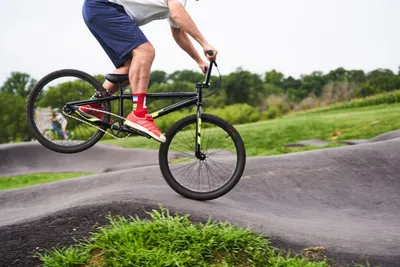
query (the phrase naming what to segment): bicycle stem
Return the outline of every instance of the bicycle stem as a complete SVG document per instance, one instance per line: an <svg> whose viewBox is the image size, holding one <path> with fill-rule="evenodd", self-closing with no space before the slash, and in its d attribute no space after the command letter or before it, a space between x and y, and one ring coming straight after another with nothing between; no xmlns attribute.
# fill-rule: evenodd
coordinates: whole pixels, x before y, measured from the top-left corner
<svg viewBox="0 0 400 267"><path fill-rule="evenodd" d="M209 87L209 83L211 76L212 69L213 65L217 66L217 65L216 61L210 61L209 67L207 69L205 80L203 84L203 88L207 88Z"/></svg>

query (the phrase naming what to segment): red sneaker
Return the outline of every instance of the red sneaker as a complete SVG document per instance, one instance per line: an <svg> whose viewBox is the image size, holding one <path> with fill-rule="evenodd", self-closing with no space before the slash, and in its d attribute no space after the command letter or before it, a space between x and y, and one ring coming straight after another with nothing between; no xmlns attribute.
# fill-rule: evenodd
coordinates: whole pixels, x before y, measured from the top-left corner
<svg viewBox="0 0 400 267"><path fill-rule="evenodd" d="M125 123L124 121L124 124L130 127L141 131L146 133L156 140L163 143L167 140L165 137L157 127L154 122L154 120L150 114L146 114L144 118L140 118L135 115L133 111L127 116Z"/></svg>
<svg viewBox="0 0 400 267"><path fill-rule="evenodd" d="M85 118L86 120L93 121L100 121L103 119L104 113L102 112L104 109L102 104L100 103L94 103L96 104L92 104L81 106L78 109L78 114ZM93 109L97 109L97 110L93 110ZM100 111L96 111L98 110L102 110Z"/></svg>

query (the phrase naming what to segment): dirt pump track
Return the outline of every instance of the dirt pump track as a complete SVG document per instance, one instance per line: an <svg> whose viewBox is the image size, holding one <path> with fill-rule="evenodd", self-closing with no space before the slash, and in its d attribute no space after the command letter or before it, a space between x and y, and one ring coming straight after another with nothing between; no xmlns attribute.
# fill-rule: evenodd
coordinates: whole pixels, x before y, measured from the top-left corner
<svg viewBox="0 0 400 267"><path fill-rule="evenodd" d="M106 224L105 216L110 212L116 215L137 215L145 218L146 212L161 204L171 210L190 214L195 220L203 221L209 218L226 221L258 231L269 237L282 247L298 249L313 246L324 246L327 250L327 255L337 259L332 266L352 266L353 262L364 263L367 259L372 266L400 266L400 167L399 163L400 139L395 135L388 138L353 146L326 149L268 157L249 157L245 172L239 184L229 193L222 198L207 202L198 202L179 197L163 180L158 166L157 151L138 149L127 149L99 144L80 154L64 155L50 151L35 143L0 145L0 172L2 176L39 172L99 172L95 175L24 188L0 192L0 266L35 266L39 261L30 257L37 248L54 246L58 244L66 245L74 243L73 238L85 237L94 225Z"/></svg>

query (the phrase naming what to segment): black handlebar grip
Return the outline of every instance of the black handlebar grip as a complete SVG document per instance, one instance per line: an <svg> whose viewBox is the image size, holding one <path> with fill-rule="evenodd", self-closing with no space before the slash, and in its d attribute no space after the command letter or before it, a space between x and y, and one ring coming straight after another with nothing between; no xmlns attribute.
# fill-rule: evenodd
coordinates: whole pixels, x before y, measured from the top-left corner
<svg viewBox="0 0 400 267"><path fill-rule="evenodd" d="M210 56L213 56L213 51L212 50L208 50L206 53Z"/></svg>

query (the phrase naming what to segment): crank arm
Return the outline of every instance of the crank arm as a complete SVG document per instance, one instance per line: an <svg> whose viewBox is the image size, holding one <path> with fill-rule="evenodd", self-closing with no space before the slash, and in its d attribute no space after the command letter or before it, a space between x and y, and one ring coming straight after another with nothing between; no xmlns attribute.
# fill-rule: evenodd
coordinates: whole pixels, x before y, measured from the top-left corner
<svg viewBox="0 0 400 267"><path fill-rule="evenodd" d="M112 130L116 130L122 132L126 132L130 134L143 136L149 139L153 138L152 137L146 133L143 132L139 130L134 129L124 126L120 126L110 125L110 127Z"/></svg>

